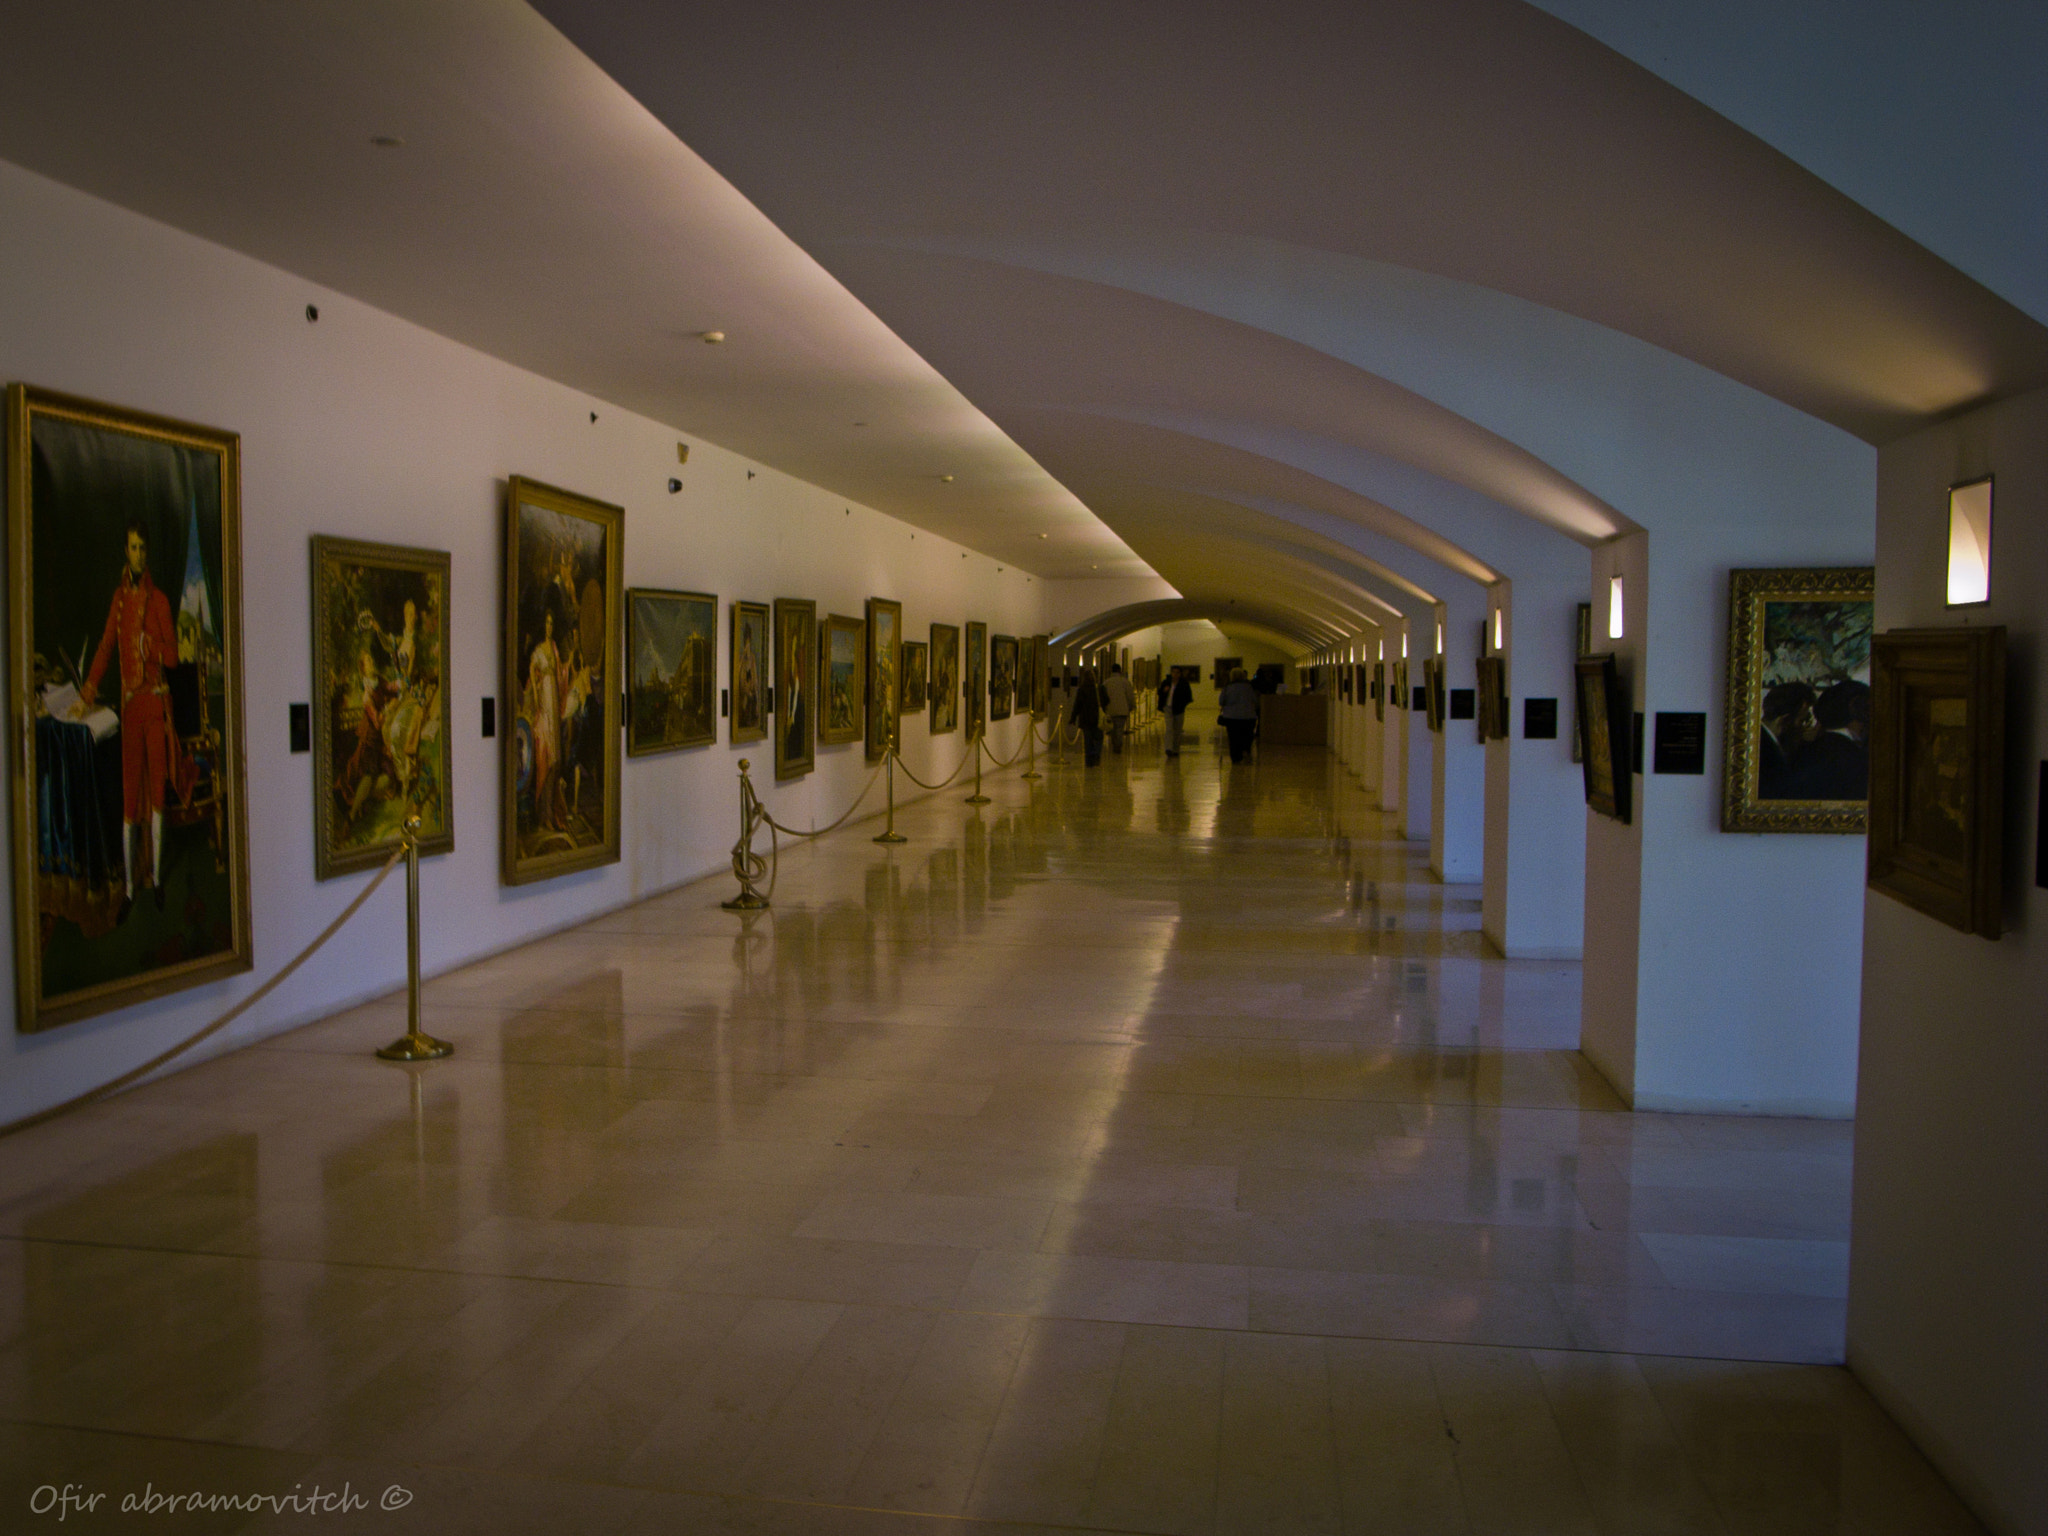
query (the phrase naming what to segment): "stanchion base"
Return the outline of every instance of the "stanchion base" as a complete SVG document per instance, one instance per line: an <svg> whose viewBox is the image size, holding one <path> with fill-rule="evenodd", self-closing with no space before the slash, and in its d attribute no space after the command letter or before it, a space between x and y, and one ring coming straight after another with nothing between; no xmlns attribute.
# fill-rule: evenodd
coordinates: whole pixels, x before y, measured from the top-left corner
<svg viewBox="0 0 2048 1536"><path fill-rule="evenodd" d="M412 1062L442 1059L451 1056L455 1050L452 1044L421 1033L409 1033L387 1046L379 1049L374 1053L378 1058L391 1061Z"/></svg>
<svg viewBox="0 0 2048 1536"><path fill-rule="evenodd" d="M1045 776L1035 771L1028 771L1019 776L1024 780L1039 780Z"/></svg>
<svg viewBox="0 0 2048 1536"><path fill-rule="evenodd" d="M903 834L890 831L875 836L872 841L879 844L897 844L906 843L909 839Z"/></svg>
<svg viewBox="0 0 2048 1536"><path fill-rule="evenodd" d="M752 892L744 892L738 896L721 903L722 909L734 911L757 911L769 909L770 905L769 899Z"/></svg>
<svg viewBox="0 0 2048 1536"><path fill-rule="evenodd" d="M991 797L978 794L967 797L964 803L972 805L982 805L992 803Z"/></svg>

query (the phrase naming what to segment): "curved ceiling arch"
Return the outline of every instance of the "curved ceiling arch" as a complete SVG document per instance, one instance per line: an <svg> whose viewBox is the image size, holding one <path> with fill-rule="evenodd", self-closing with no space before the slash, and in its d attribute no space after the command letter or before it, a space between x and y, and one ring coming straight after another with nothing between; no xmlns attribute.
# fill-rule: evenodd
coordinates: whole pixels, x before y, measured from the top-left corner
<svg viewBox="0 0 2048 1536"><path fill-rule="evenodd" d="M1259 629L1288 638L1288 642L1312 649L1337 641L1337 633L1319 625L1304 622L1300 616L1254 605L1187 598L1172 598L1122 605L1081 621L1051 637L1050 644L1057 647L1083 647L1104 644L1155 626L1200 621Z"/></svg>

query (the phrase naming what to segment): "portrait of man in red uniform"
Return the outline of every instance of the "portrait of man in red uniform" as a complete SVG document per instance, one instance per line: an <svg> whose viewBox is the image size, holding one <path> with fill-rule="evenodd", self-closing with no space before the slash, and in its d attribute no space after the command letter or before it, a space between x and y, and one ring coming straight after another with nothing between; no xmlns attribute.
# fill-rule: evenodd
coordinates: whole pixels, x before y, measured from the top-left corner
<svg viewBox="0 0 2048 1536"><path fill-rule="evenodd" d="M163 900L160 870L164 810L171 792L188 793L182 750L173 725L164 668L178 662L177 642L170 603L150 578L147 535L140 521L126 526L126 559L110 604L103 633L72 715L80 719L94 707L110 661L117 667L123 786L123 844L128 899L132 901L138 886L154 887L159 906Z"/></svg>

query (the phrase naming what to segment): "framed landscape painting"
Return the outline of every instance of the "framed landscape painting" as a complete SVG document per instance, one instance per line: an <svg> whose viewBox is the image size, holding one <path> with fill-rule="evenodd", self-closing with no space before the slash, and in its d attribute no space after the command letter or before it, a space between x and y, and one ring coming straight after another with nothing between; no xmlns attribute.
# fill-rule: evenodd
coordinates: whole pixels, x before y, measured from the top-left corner
<svg viewBox="0 0 2048 1536"><path fill-rule="evenodd" d="M512 720L501 734L501 879L508 885L530 883L620 860L620 671L618 651L621 625L623 509L515 476L507 486L502 696Z"/></svg>
<svg viewBox="0 0 2048 1536"><path fill-rule="evenodd" d="M770 658L770 610L766 604L737 601L731 605L729 664L729 740L736 745L765 739L768 733Z"/></svg>
<svg viewBox="0 0 2048 1536"><path fill-rule="evenodd" d="M965 654L963 664L963 689L965 697L966 727L970 735L982 734L987 722L988 692L987 655L987 626L984 622L970 621L965 625Z"/></svg>
<svg viewBox="0 0 2048 1536"><path fill-rule="evenodd" d="M906 640L903 644L902 693L900 708L902 713L922 712L928 705L929 643Z"/></svg>
<svg viewBox="0 0 2048 1536"><path fill-rule="evenodd" d="M956 625L934 623L930 629L930 661L929 686L930 732L935 735L950 733L958 729L960 700L960 631Z"/></svg>
<svg viewBox="0 0 2048 1536"><path fill-rule="evenodd" d="M408 815L420 817L422 855L453 850L451 719L445 667L451 648L449 553L317 536L311 542L314 686L313 769L316 879L382 864L401 843L401 828Z"/></svg>
<svg viewBox="0 0 2048 1536"><path fill-rule="evenodd" d="M869 598L866 604L866 754L868 761L879 762L900 744L902 609L899 601Z"/></svg>
<svg viewBox="0 0 2048 1536"><path fill-rule="evenodd" d="M627 753L633 756L652 755L716 741L717 682L716 661L717 599L711 595L644 588L627 590L629 676L627 714Z"/></svg>
<svg viewBox="0 0 2048 1536"><path fill-rule="evenodd" d="M1868 822L1874 572L1870 568L1731 570L1722 826L1726 832L1862 833Z"/></svg>
<svg viewBox="0 0 2048 1536"><path fill-rule="evenodd" d="M8 569L17 1030L35 1032L252 968L242 698L239 436L16 385L7 390Z"/></svg>
<svg viewBox="0 0 2048 1536"><path fill-rule="evenodd" d="M1586 804L1595 811L1627 824L1632 817L1632 698L1621 678L1613 653L1579 657L1575 664L1575 695L1577 700Z"/></svg>
<svg viewBox="0 0 2048 1536"><path fill-rule="evenodd" d="M996 635L990 640L990 667L989 718L993 721L1008 719L1014 711L1019 660L1018 642L1014 636Z"/></svg>
<svg viewBox="0 0 2048 1536"><path fill-rule="evenodd" d="M864 687L866 664L864 649L864 622L857 618L831 614L819 628L819 680L823 698L816 737L820 745L835 745L861 740L864 734Z"/></svg>
<svg viewBox="0 0 2048 1536"><path fill-rule="evenodd" d="M773 701L775 720L775 775L778 780L797 778L811 771L815 761L815 671L818 649L815 603L808 600L777 598L774 603L775 661Z"/></svg>

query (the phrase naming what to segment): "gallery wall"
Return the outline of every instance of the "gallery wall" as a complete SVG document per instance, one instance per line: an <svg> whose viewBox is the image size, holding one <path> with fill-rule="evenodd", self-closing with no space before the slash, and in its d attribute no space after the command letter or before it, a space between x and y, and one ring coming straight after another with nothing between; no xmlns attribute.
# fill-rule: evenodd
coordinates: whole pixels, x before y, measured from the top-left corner
<svg viewBox="0 0 2048 1536"><path fill-rule="evenodd" d="M714 746L624 761L621 862L515 890L498 882L498 741L481 738L481 699L497 696L504 477L517 473L625 507L624 582L713 593L720 599L720 687L732 599L810 598L825 613L861 614L868 595L902 600L907 638L924 638L931 622L987 621L991 631L1025 636L1045 630L1046 584L892 518L457 344L285 273L0 162L0 376L241 434L245 704L255 972L30 1037L10 1031L0 1051L0 1120L58 1101L145 1059L224 1011L308 942L370 877L313 880L312 757L289 753L287 705L311 698L308 539L318 532L451 552L454 852L423 865L424 959L431 973L725 867L737 817L737 759L746 756L775 815L800 828L836 818L873 775L860 746L821 747L810 777L776 786L768 743ZM393 884L298 975L214 1042L223 1049L397 987L403 979L403 895ZM962 735L930 738L922 716L904 716L904 761L927 778L950 770L965 747ZM1021 718L990 726L989 746L1004 756L1023 740Z"/></svg>
<svg viewBox="0 0 2048 1536"><path fill-rule="evenodd" d="M1875 891L1864 896L1862 1027L1848 1325L1848 1361L1997 1531L2015 1536L2048 1533L2048 1319L2040 1300L2048 1291L2048 1137L2042 1130L2048 1075L2048 892L2037 883L2041 764L2048 761L2048 719L2042 710L2042 616L2048 609L2048 391L1962 416L1883 449L1878 460L1877 630L2002 625L2008 629L2007 757L2002 939L1966 936ZM1988 474L1994 475L1991 602L1981 609L1946 608L1947 487Z"/></svg>

